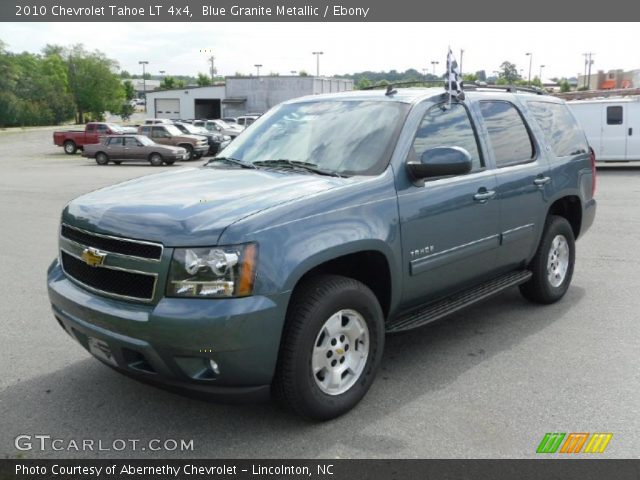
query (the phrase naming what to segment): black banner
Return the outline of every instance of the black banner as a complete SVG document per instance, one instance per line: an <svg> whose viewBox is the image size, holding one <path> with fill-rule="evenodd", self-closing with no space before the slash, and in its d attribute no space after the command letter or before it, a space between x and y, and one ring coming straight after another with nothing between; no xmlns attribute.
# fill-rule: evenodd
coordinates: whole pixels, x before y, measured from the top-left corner
<svg viewBox="0 0 640 480"><path fill-rule="evenodd" d="M417 478L424 480L490 479L495 480L571 479L590 480L614 479L619 480L638 480L640 476L640 460L599 460L593 459L571 460L542 460L186 460L182 461L168 460L0 460L0 480L13 479L33 480L66 479L99 479L108 480L131 479L172 479L193 480L216 479L241 480L260 478L269 478L289 480L309 478L339 480L368 479L373 480L401 480Z"/></svg>
<svg viewBox="0 0 640 480"><path fill-rule="evenodd" d="M353 22L514 21L624 21L633 18L639 8L637 4L620 0L596 3L557 2L552 0L538 0L534 3L509 0L487 0L480 2L420 2L413 0L397 0L392 2L379 0L142 0L4 0L0 4L0 21L35 22L215 22ZM597 27L591 32L585 30L585 35L597 34Z"/></svg>

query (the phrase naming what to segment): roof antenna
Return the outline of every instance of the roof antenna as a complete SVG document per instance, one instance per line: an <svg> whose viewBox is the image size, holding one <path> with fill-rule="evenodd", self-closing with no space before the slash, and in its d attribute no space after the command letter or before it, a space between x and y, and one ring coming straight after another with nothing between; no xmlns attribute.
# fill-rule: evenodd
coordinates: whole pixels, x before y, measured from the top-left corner
<svg viewBox="0 0 640 480"><path fill-rule="evenodd" d="M389 84L387 87L385 95L388 96L390 96L397 93L397 89L396 91L393 87L393 84Z"/></svg>

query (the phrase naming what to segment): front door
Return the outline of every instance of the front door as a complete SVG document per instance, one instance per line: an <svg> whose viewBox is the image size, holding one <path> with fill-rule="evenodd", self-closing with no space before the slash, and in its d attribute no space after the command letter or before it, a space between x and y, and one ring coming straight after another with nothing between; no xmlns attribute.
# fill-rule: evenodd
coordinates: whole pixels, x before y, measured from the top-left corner
<svg viewBox="0 0 640 480"><path fill-rule="evenodd" d="M600 152L595 154L598 160L626 160L628 130L626 125L627 121L627 105L621 104L607 105L602 111L603 118L602 121L602 139Z"/></svg>
<svg viewBox="0 0 640 480"><path fill-rule="evenodd" d="M444 105L435 105L427 110L416 132L409 159L418 159L426 149L442 146L453 146L465 148L471 156L473 167L471 173L450 177L427 180L422 186L415 184L398 192L403 249L403 258L405 274L404 302L407 306L419 304L429 299L434 299L476 282L493 271L499 242L499 217L498 206L495 200L496 180L493 170L487 170L477 142L477 137L465 105L455 103L448 108Z"/></svg>
<svg viewBox="0 0 640 480"><path fill-rule="evenodd" d="M123 158L130 159L142 159L146 158L144 148L138 141L135 137L125 137L124 140Z"/></svg>

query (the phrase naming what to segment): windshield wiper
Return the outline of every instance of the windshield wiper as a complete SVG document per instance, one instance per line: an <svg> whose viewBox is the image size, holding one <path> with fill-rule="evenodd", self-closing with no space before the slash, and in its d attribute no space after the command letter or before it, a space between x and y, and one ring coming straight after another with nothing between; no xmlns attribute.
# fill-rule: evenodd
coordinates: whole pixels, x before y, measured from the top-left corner
<svg viewBox="0 0 640 480"><path fill-rule="evenodd" d="M233 158L229 157L215 157L205 164L205 167L215 162L221 161L227 163L241 166L242 168L257 169L257 168L254 164Z"/></svg>
<svg viewBox="0 0 640 480"><path fill-rule="evenodd" d="M343 176L334 171L323 169L318 167L317 164L307 162L284 159L279 159L275 160L263 160L254 162L254 165L269 167L274 167L297 168L322 175L325 175L335 177L343 177Z"/></svg>

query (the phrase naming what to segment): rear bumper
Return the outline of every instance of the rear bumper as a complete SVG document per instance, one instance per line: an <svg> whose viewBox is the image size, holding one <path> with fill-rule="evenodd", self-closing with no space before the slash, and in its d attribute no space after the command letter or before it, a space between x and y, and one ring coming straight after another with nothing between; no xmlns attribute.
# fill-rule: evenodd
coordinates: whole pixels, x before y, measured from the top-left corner
<svg viewBox="0 0 640 480"><path fill-rule="evenodd" d="M166 388L220 400L259 400L268 397L270 385L276 365L281 331L288 299L288 295L258 296L235 299L217 299L213 300L165 298L155 305L144 305L107 298L87 291L66 278L56 260L48 271L48 290L54 316L68 334L90 352L89 339L96 339L108 346L113 363L99 359L119 371L139 380ZM210 360L214 360L218 367L218 373L212 369Z"/></svg>
<svg viewBox="0 0 640 480"><path fill-rule="evenodd" d="M580 232L580 236L584 235L589 229L592 225L594 221L597 208L597 203L594 197L583 205L582 220Z"/></svg>

